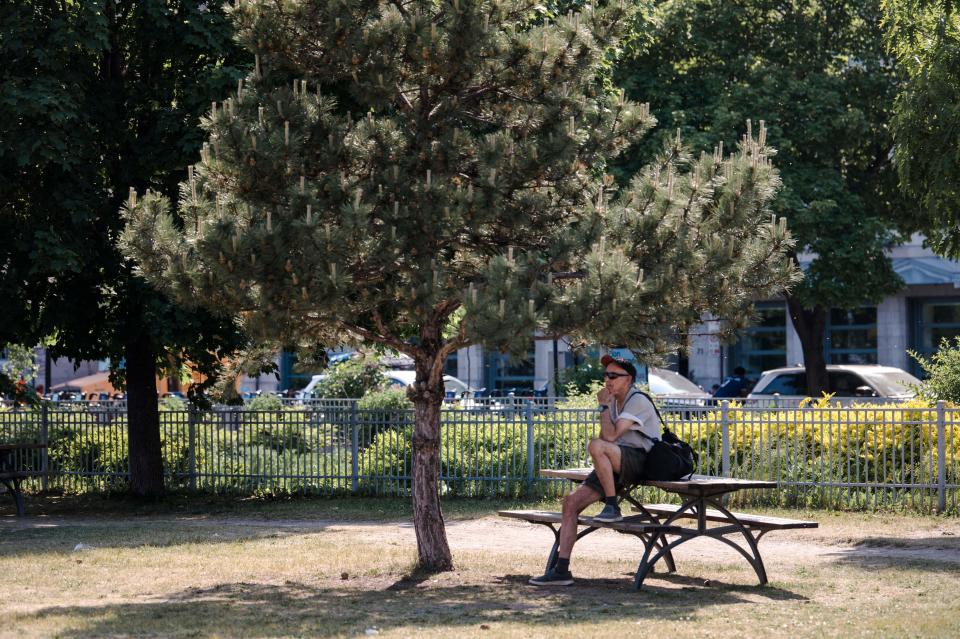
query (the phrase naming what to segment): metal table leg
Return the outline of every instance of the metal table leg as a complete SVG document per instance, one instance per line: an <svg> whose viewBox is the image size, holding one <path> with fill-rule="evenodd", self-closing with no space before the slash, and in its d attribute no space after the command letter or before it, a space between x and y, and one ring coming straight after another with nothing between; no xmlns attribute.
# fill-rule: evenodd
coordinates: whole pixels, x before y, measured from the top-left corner
<svg viewBox="0 0 960 639"><path fill-rule="evenodd" d="M678 538L666 544L658 544L656 537L644 541L645 549L635 577L635 588L640 589L646 576L653 571L653 566L660 558L665 557L675 548L686 541L702 536L713 538L730 546L739 552L748 562L757 574L760 585L769 583L757 543L761 533L755 537L751 531L732 515L714 496L708 497L696 495L684 502L679 510L664 520L663 525L670 525L683 513L689 511L697 515L697 529L679 533ZM706 528L706 509L708 505L720 511L727 518L728 524L710 529ZM725 536L731 534L742 534L749 548L749 551Z"/></svg>

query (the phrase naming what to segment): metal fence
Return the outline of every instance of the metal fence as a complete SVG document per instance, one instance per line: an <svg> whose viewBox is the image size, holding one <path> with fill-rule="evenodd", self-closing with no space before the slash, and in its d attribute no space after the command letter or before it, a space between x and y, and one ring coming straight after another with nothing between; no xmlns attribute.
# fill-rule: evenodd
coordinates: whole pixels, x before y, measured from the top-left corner
<svg viewBox="0 0 960 639"><path fill-rule="evenodd" d="M960 482L960 412L941 403L932 407L890 406L764 408L724 403L720 406L685 405L665 401L662 412L666 424L699 452L698 473L778 481L778 490L757 491L743 498L753 503L803 507L884 508L957 513ZM355 402L314 402L308 405L289 405L274 411L234 409L161 411L162 452L168 487L242 494L339 494L408 495L411 487L413 411L360 410ZM567 482L539 477L539 469L590 465L587 444L598 428L594 409L564 408L561 400L480 408L451 407L442 411L440 482L446 496L553 497L570 490ZM71 493L122 490L129 479L125 406L74 405L0 410L0 442L40 442L48 448L22 451L19 466L43 472L30 488Z"/></svg>

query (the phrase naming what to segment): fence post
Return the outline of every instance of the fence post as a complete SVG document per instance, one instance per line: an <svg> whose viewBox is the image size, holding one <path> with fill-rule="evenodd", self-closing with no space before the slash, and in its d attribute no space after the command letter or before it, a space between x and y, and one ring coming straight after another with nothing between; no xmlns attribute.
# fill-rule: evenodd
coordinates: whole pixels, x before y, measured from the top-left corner
<svg viewBox="0 0 960 639"><path fill-rule="evenodd" d="M534 459L534 436L533 405L532 400L527 402L525 410L527 433L526 441L527 461L527 496L533 496L533 489L535 468Z"/></svg>
<svg viewBox="0 0 960 639"><path fill-rule="evenodd" d="M188 408L188 470L190 481L190 489L194 492L197 488L196 448L195 446L196 436L197 409L191 405Z"/></svg>
<svg viewBox="0 0 960 639"><path fill-rule="evenodd" d="M937 402L937 448L938 458L937 462L938 482L937 488L938 498L937 512L942 513L946 508L946 460L945 403L942 399Z"/></svg>
<svg viewBox="0 0 960 639"><path fill-rule="evenodd" d="M725 477L730 477L730 445L729 422L729 400L723 400L721 406L721 475Z"/></svg>
<svg viewBox="0 0 960 639"><path fill-rule="evenodd" d="M359 426L357 417L357 404L354 400L351 404L350 420L352 437L351 448L352 493L356 494L359 490Z"/></svg>
<svg viewBox="0 0 960 639"><path fill-rule="evenodd" d="M49 444L48 417L48 411L49 407L46 403L42 403L41 408L40 439L40 443L44 445L41 449L41 487L42 491L48 490L48 448Z"/></svg>

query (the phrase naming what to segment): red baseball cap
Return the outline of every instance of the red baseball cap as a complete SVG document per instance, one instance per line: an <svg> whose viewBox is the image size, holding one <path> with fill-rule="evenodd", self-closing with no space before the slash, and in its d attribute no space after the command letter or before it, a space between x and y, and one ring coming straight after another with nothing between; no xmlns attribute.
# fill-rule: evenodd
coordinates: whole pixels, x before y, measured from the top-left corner
<svg viewBox="0 0 960 639"><path fill-rule="evenodd" d="M605 354L600 358L600 363L605 367L611 364L614 364L622 369L631 376L631 377L635 382L637 372L634 364L628 360L618 357L614 357L609 354Z"/></svg>

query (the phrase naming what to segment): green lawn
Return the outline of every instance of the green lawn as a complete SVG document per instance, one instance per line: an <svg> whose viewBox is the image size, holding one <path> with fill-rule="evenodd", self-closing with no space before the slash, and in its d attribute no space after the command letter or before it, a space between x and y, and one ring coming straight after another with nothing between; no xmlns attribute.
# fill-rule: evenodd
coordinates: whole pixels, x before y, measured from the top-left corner
<svg viewBox="0 0 960 639"><path fill-rule="evenodd" d="M492 517L497 508L524 506L515 502L459 501L445 503L457 571L431 576L410 574L416 553L406 501L371 499L301 500L278 502L174 496L150 505L134 505L123 500L28 498L31 516L18 521L5 495L0 496L0 570L7 590L0 604L0 637L339 637L368 636L590 637L594 636L733 637L960 636L960 519L938 517L785 511L822 522L820 530L773 533L761 543L772 583L760 588L746 562L712 542L677 551L678 575L652 575L640 593L633 590L630 573L636 568L628 537L602 530L579 548L572 567L579 583L570 588L543 590L526 586L526 578L540 572L551 537L544 529Z"/></svg>

